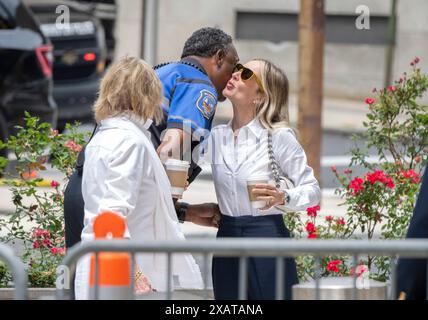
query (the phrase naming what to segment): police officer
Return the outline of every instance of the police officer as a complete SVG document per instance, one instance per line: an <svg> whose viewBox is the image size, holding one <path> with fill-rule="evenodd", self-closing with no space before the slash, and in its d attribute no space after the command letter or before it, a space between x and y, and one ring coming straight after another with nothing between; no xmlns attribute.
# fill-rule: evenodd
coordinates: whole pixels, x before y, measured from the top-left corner
<svg viewBox="0 0 428 320"><path fill-rule="evenodd" d="M221 30L216 28L203 28L194 32L185 43L180 61L163 64L154 68L163 85L164 104L163 102L164 122L157 126L152 125L150 129L152 142L161 157L161 159L171 155L191 160L187 157L203 139L211 128L217 102L225 99L221 93L233 72L235 66L239 59L231 37ZM84 150L80 153L76 166L77 170L71 176L64 195L64 210L66 247L68 248L79 242L83 227L84 209L84 204L81 192L81 185L84 156ZM180 221L189 221L202 225L213 225L213 216L217 210L217 205L213 204L189 205L182 202L176 202L176 210ZM201 170L195 163L193 158L188 174L190 184Z"/></svg>
<svg viewBox="0 0 428 320"><path fill-rule="evenodd" d="M399 259L397 267L397 291L399 299L416 300L425 300L427 296L427 259ZM427 164L425 171L419 194L407 233L406 238L428 238L428 166Z"/></svg>

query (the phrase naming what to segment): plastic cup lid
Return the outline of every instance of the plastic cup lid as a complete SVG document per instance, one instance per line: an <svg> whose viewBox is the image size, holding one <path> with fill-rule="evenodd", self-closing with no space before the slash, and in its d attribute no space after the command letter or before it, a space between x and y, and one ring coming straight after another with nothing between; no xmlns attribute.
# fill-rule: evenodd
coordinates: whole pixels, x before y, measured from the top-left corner
<svg viewBox="0 0 428 320"><path fill-rule="evenodd" d="M165 165L170 166L182 166L180 167L186 166L188 167L190 165L188 161L184 161L176 159L169 158L165 163Z"/></svg>

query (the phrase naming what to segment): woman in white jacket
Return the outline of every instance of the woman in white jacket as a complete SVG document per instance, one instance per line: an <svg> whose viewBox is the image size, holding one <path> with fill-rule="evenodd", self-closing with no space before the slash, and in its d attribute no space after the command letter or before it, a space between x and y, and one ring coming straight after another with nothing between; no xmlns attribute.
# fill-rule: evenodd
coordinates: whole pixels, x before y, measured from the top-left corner
<svg viewBox="0 0 428 320"><path fill-rule="evenodd" d="M112 65L101 81L99 97L94 106L95 119L100 128L86 147L82 186L82 192L85 204L84 228L82 232L82 242L94 240L93 221L102 211L112 211L126 218L127 228L125 237L139 241L162 240L183 240L184 236L180 230L172 199L168 177L150 140L149 127L153 119L158 122L161 118L162 87L159 80L150 66L140 59L127 57ZM190 254L174 255L172 271L173 283L175 287L188 288L202 288L202 281L199 268ZM140 254L136 259L139 268L147 278L153 288L158 291L165 291L167 280L167 263L165 254ZM89 284L89 254L78 262L76 274L75 287L77 299L87 299Z"/></svg>

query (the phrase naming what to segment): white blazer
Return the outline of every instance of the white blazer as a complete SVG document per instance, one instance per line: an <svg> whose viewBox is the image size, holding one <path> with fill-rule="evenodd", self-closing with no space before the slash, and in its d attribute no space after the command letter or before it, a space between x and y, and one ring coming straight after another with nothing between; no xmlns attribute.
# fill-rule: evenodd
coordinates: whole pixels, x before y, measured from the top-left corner
<svg viewBox="0 0 428 320"><path fill-rule="evenodd" d="M163 166L150 140L149 128L151 121L144 124L129 116L122 116L103 120L97 133L86 147L82 186L82 192L85 203L85 209L84 228L82 232L82 241L92 241L94 237L92 228L94 218L101 212L107 210L116 212L126 218L127 224L126 236L138 241L159 240L185 241L179 225L172 199L169 181ZM174 254L172 261L172 283L175 288L188 288L199 289L203 287L202 279L199 268L190 254ZM146 253L136 256L137 263L154 288L158 291L167 291L167 261L166 254ZM77 267L75 285L77 299L88 299L89 265L89 254L85 257L79 260Z"/></svg>

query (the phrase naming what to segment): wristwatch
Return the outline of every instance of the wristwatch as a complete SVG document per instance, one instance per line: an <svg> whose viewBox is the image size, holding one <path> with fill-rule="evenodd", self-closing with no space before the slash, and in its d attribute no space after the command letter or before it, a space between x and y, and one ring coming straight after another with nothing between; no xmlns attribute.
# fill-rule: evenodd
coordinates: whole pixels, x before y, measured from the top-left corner
<svg viewBox="0 0 428 320"><path fill-rule="evenodd" d="M177 217L180 223L184 223L186 215L186 214L189 204L185 202L176 202L175 206Z"/></svg>
<svg viewBox="0 0 428 320"><path fill-rule="evenodd" d="M290 201L290 196L286 190L282 190L284 193L284 205L287 205Z"/></svg>

